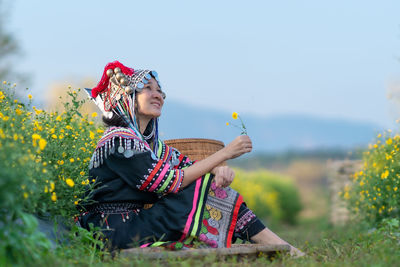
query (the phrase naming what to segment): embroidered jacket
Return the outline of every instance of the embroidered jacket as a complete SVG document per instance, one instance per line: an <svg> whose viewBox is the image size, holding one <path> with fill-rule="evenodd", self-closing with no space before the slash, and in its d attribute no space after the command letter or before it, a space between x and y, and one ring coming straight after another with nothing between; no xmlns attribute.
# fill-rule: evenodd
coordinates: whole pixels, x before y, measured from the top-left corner
<svg viewBox="0 0 400 267"><path fill-rule="evenodd" d="M92 200L100 202L129 201L137 201L150 203L154 202L158 198L166 194L178 192L182 182L184 173L183 169L194 163L174 148L166 145L159 139L158 150L156 154L152 151L148 144L140 139L131 129L119 127L110 127L105 133L98 143L89 165L89 174L91 179L95 179L99 186L93 193ZM148 194L141 194L145 192Z"/></svg>

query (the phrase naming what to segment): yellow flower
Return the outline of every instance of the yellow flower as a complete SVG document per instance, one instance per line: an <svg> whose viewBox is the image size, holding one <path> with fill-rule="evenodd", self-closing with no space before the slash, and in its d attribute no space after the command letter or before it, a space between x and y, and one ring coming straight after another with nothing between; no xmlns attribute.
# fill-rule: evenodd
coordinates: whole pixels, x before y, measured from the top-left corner
<svg viewBox="0 0 400 267"><path fill-rule="evenodd" d="M229 122L226 122L226 125L229 126Z"/></svg>
<svg viewBox="0 0 400 267"><path fill-rule="evenodd" d="M17 108L15 111L17 115L20 115L24 112L22 110Z"/></svg>
<svg viewBox="0 0 400 267"><path fill-rule="evenodd" d="M53 192L51 196L51 200L54 202L58 201L57 200L57 197L55 192Z"/></svg>
<svg viewBox="0 0 400 267"><path fill-rule="evenodd" d="M55 186L54 182L50 182L50 192L53 192L55 188Z"/></svg>
<svg viewBox="0 0 400 267"><path fill-rule="evenodd" d="M48 189L47 184L44 189L44 192L47 193L48 193Z"/></svg>
<svg viewBox="0 0 400 267"><path fill-rule="evenodd" d="M53 133L51 137L54 139L57 139L58 138L57 135L54 134Z"/></svg>
<svg viewBox="0 0 400 267"><path fill-rule="evenodd" d="M398 189L398 187L394 187L393 190L396 192Z"/></svg>
<svg viewBox="0 0 400 267"><path fill-rule="evenodd" d="M62 135L61 133L59 136L59 139L63 139L64 137L63 133Z"/></svg>
<svg viewBox="0 0 400 267"><path fill-rule="evenodd" d="M97 112L93 112L91 115L91 117L97 117L98 113L97 115Z"/></svg>
<svg viewBox="0 0 400 267"><path fill-rule="evenodd" d="M28 98L31 100L32 99L32 95L30 94L28 94Z"/></svg>
<svg viewBox="0 0 400 267"><path fill-rule="evenodd" d="M98 128L97 133L104 133L104 130L100 129L99 130Z"/></svg>
<svg viewBox="0 0 400 267"><path fill-rule="evenodd" d="M68 177L65 181L68 186L73 187L74 187L75 184L73 180L69 178Z"/></svg>
<svg viewBox="0 0 400 267"><path fill-rule="evenodd" d="M85 173L86 172L82 171L80 173L81 176L85 175Z"/></svg>
<svg viewBox="0 0 400 267"><path fill-rule="evenodd" d="M14 134L13 138L16 142L18 139L18 135L16 134Z"/></svg>
<svg viewBox="0 0 400 267"><path fill-rule="evenodd" d="M71 158L70 161L72 163L75 161L74 158Z"/></svg>
<svg viewBox="0 0 400 267"><path fill-rule="evenodd" d="M33 134L32 137L33 140L37 140L41 138L40 135L36 134Z"/></svg>
<svg viewBox="0 0 400 267"><path fill-rule="evenodd" d="M94 139L95 136L93 132L91 131L89 131L90 135L90 138L93 139Z"/></svg>
<svg viewBox="0 0 400 267"><path fill-rule="evenodd" d="M60 165L63 165L64 163L64 161L63 160L59 160L56 162Z"/></svg>
<svg viewBox="0 0 400 267"><path fill-rule="evenodd" d="M238 117L238 113L237 112L233 112L232 114L232 118L236 120Z"/></svg>
<svg viewBox="0 0 400 267"><path fill-rule="evenodd" d="M56 117L56 121L61 121L62 119L60 115Z"/></svg>
<svg viewBox="0 0 400 267"><path fill-rule="evenodd" d="M29 195L27 192L24 192L23 195L25 199L27 199Z"/></svg>
<svg viewBox="0 0 400 267"><path fill-rule="evenodd" d="M362 181L360 181L359 185L360 183L360 186L363 186L365 183Z"/></svg>
<svg viewBox="0 0 400 267"><path fill-rule="evenodd" d="M47 142L45 139L40 139L39 142L39 146L40 150L44 150L45 146L46 148Z"/></svg>
<svg viewBox="0 0 400 267"><path fill-rule="evenodd" d="M379 138L383 135L380 134L379 133L377 137Z"/></svg>
<svg viewBox="0 0 400 267"><path fill-rule="evenodd" d="M389 171L387 170L381 174L381 179L386 179L388 177L389 173Z"/></svg>
<svg viewBox="0 0 400 267"><path fill-rule="evenodd" d="M78 205L78 201L74 201L74 204L77 205Z"/></svg>
<svg viewBox="0 0 400 267"><path fill-rule="evenodd" d="M393 144L392 143L392 139L390 138L386 140L386 144L389 145Z"/></svg>

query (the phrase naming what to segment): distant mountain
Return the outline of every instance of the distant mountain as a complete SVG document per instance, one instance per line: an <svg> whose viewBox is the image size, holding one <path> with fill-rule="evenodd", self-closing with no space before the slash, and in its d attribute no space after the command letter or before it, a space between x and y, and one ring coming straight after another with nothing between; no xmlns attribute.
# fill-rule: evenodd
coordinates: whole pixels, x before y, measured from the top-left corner
<svg viewBox="0 0 400 267"><path fill-rule="evenodd" d="M248 134L252 139L255 152L278 152L288 150L312 150L320 148L332 148L336 149L341 148L345 149L359 146L363 146L373 141L374 137L378 131L383 130L380 126L363 122L337 119L315 117L303 115L294 114L292 115L278 115L266 117L254 116L246 116L242 117L248 130ZM165 104L162 117L160 119L160 135L162 139L189 138L208 138L220 140L226 144L240 134L240 130L231 126L226 126L226 122L236 122L231 117L231 113L213 110L208 108L195 107L168 100Z"/></svg>

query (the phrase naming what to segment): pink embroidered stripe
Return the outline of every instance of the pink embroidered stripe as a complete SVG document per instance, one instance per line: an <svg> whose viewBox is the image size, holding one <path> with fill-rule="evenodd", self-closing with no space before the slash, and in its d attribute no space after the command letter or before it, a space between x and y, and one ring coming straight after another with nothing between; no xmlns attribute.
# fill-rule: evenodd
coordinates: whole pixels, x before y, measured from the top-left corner
<svg viewBox="0 0 400 267"><path fill-rule="evenodd" d="M151 243L147 243L142 245L141 244L140 248L148 247Z"/></svg>
<svg viewBox="0 0 400 267"><path fill-rule="evenodd" d="M185 238L188 232L193 219L193 216L196 210L197 206L197 201L199 196L199 192L201 184L202 179L197 179L196 182L195 190L194 194L193 203L192 209L189 215L184 229L183 234L180 240L181 241Z"/></svg>
<svg viewBox="0 0 400 267"><path fill-rule="evenodd" d="M150 192L154 191L160 182L161 182L169 168L170 168L170 166L167 162L167 164L165 164L164 168L159 175L159 176L152 186L150 187L149 192Z"/></svg>

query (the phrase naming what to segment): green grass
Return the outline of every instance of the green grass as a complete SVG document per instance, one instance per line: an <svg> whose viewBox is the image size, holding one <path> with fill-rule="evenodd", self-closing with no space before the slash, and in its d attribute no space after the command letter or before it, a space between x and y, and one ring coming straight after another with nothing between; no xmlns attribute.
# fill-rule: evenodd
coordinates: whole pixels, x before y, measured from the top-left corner
<svg viewBox="0 0 400 267"><path fill-rule="evenodd" d="M368 226L362 223L353 223L340 227L333 227L329 225L326 219L322 218L317 220L302 221L298 226L289 226L285 225L270 227L283 238L299 248L306 253L306 257L295 259L288 256L281 256L271 261L265 257L254 259L239 258L233 257L222 261L213 255L203 259L171 259L162 261L158 260L148 260L127 258L117 255L113 259L109 253L99 253L89 249L85 250L81 247L65 247L47 255L36 263L43 266L146 266L217 266L259 266L268 264L270 266L397 266L400 260L399 239L393 229L388 228L375 230L371 230Z"/></svg>

